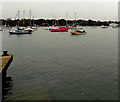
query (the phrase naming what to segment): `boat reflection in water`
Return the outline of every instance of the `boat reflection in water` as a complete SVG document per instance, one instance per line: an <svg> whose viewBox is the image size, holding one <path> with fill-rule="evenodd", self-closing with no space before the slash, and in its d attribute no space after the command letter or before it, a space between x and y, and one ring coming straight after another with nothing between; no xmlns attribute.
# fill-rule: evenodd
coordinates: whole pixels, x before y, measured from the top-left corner
<svg viewBox="0 0 120 102"><path fill-rule="evenodd" d="M2 101L3 101L8 98L6 97L10 94L12 94L11 90L13 86L12 79L11 77L6 77L2 82Z"/></svg>

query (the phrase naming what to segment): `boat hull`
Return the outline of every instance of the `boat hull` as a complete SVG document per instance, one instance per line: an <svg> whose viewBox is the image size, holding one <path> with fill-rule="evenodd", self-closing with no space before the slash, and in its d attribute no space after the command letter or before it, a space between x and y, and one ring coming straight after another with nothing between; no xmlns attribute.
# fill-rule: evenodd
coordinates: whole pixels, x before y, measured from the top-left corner
<svg viewBox="0 0 120 102"><path fill-rule="evenodd" d="M87 33L85 33L72 33L72 35L83 35Z"/></svg>
<svg viewBox="0 0 120 102"><path fill-rule="evenodd" d="M60 32L60 30L58 29L50 29L52 33L53 32Z"/></svg>
<svg viewBox="0 0 120 102"><path fill-rule="evenodd" d="M75 30L70 32L72 33L70 34L75 35L83 35L87 33L83 30L84 31L79 31Z"/></svg>
<svg viewBox="0 0 120 102"><path fill-rule="evenodd" d="M31 34L31 32L8 32L11 34Z"/></svg>
<svg viewBox="0 0 120 102"><path fill-rule="evenodd" d="M53 32L67 32L68 30L68 28L66 27L60 27L57 29L50 29L52 33Z"/></svg>

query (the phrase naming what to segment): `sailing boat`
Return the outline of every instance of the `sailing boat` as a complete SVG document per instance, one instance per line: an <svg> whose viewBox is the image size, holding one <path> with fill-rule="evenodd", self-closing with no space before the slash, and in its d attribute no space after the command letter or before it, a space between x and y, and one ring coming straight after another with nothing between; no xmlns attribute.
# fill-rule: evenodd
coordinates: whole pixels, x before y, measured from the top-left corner
<svg viewBox="0 0 120 102"><path fill-rule="evenodd" d="M75 17L74 24L68 28L72 29L76 29L76 24L77 26L76 21L76 11L75 13Z"/></svg>
<svg viewBox="0 0 120 102"><path fill-rule="evenodd" d="M33 25L35 26L32 26L31 18L32 14L31 16L31 9L30 11L30 16L29 27L28 27L24 30L27 31L31 30L32 31L37 30L37 28L34 23L34 15L33 18Z"/></svg>
<svg viewBox="0 0 120 102"><path fill-rule="evenodd" d="M18 25L17 25L15 30L10 30L9 33L12 34L31 34L33 32L30 30L25 30L25 28L23 28L19 27L19 15L20 11L19 10L16 16L18 15Z"/></svg>
<svg viewBox="0 0 120 102"><path fill-rule="evenodd" d="M53 32L66 32L70 29L68 27L64 26L60 26L56 28L56 27L51 28L50 31Z"/></svg>
<svg viewBox="0 0 120 102"><path fill-rule="evenodd" d="M8 32L11 34L31 34L33 32L29 30L27 30L29 31L21 29L18 28L18 29L11 31Z"/></svg>
<svg viewBox="0 0 120 102"><path fill-rule="evenodd" d="M37 27L35 23L34 22L34 15L33 17L33 24L32 29L37 30Z"/></svg>
<svg viewBox="0 0 120 102"><path fill-rule="evenodd" d="M76 11L75 13L75 17L74 24L70 27L69 28L73 30L80 29L82 29L82 27L79 27L77 24L76 15Z"/></svg>
<svg viewBox="0 0 120 102"><path fill-rule="evenodd" d="M79 26L77 26L76 17L76 11L75 13L75 23L74 21L75 24L71 27L72 31L71 30L72 35L79 35L86 34L86 31L84 30L78 30L83 28L79 28Z"/></svg>
<svg viewBox="0 0 120 102"><path fill-rule="evenodd" d="M45 30L57 29L59 28L55 26L56 24L56 19L54 14L52 12L52 26L51 27L47 27Z"/></svg>

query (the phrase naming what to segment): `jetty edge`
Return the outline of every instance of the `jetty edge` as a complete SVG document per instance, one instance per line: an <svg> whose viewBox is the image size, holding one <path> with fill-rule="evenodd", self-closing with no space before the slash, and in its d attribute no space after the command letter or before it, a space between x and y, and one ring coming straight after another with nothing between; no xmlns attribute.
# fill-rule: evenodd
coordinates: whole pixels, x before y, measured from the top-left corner
<svg viewBox="0 0 120 102"><path fill-rule="evenodd" d="M2 96L3 88L5 84L7 72L8 68L13 60L13 54L7 54L8 51L3 51L3 55L0 55L0 102L2 102Z"/></svg>
<svg viewBox="0 0 120 102"><path fill-rule="evenodd" d="M0 73L2 73L2 78L3 80L6 76L7 72L9 66L13 60L13 54L7 54L8 51L3 51L3 55L1 56L0 57L0 65L1 63L0 68Z"/></svg>

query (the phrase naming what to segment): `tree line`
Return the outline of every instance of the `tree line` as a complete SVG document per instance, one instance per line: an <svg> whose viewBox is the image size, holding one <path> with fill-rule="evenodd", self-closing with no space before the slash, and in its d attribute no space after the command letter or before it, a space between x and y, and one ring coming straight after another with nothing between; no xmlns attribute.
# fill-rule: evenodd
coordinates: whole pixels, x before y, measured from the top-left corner
<svg viewBox="0 0 120 102"><path fill-rule="evenodd" d="M70 26L74 25L77 26L75 25L84 26L100 26L104 25L105 26L109 26L109 24L114 23L119 24L120 26L120 21L99 21L101 20L95 21L90 19L88 20L82 20L80 19L76 20L72 20L58 19L59 20L53 19L41 19L43 18L35 20L33 19L21 19L21 20L19 19L13 20L9 18L5 19L7 20L3 19L0 19L1 25L4 26L8 26L10 27L18 25L19 26L35 26L33 25L42 26L54 26L52 25L57 26Z"/></svg>

